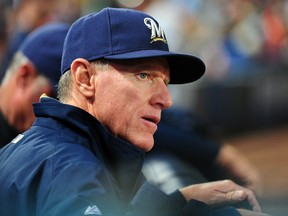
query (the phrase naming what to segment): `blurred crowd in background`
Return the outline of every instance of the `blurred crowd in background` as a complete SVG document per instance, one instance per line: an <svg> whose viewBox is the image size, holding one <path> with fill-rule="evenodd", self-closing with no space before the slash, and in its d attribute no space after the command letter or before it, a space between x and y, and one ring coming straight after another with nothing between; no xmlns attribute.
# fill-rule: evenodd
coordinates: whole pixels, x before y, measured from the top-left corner
<svg viewBox="0 0 288 216"><path fill-rule="evenodd" d="M81 15L100 10L104 7L128 7L143 11L152 15L158 20L165 31L171 50L186 53L192 53L204 60L207 68L206 75L198 82L181 86L170 86L175 107L194 112L208 121L217 133L225 135L235 132L278 126L288 124L288 95L288 70L288 0L282 0L149 0L0 0L0 79L3 75L3 71L14 51L28 33L42 24L53 21L64 21L71 23Z"/></svg>

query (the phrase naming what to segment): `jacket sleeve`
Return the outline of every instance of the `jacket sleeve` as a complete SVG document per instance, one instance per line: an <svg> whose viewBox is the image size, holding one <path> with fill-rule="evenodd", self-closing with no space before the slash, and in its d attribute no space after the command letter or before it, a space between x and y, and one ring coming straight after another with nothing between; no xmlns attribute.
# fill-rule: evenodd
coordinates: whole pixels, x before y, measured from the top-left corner
<svg viewBox="0 0 288 216"><path fill-rule="evenodd" d="M130 215L137 216L241 216L236 209L232 207L227 207L219 208L215 209L210 207L204 203L196 200L192 200L187 203L184 198L178 190L173 193L169 195L164 193L155 186L148 183L145 183L135 196L131 204L132 211Z"/></svg>
<svg viewBox="0 0 288 216"><path fill-rule="evenodd" d="M231 208L213 209L203 203L193 200L187 203L179 191L177 191L169 195L165 194L155 186L147 182L142 185L131 200L130 204L125 202L115 194L114 188L109 185L104 185L107 183L99 178L95 178L95 172L91 172L91 167L80 165L74 166L61 173L60 177L55 176L51 182L45 187L47 189L39 191L41 199L37 199L38 207L35 215L40 216L75 216L92 215L115 216L202 216L240 216L235 209Z"/></svg>
<svg viewBox="0 0 288 216"><path fill-rule="evenodd" d="M92 215L115 216L184 216L192 215L196 216L201 215L210 216L225 216L226 209L213 209L204 204L197 201L186 202L179 191L172 194L168 195L155 186L147 182L143 183L135 189L136 191L134 196L128 200L123 199L118 190L117 183L109 179L109 171L103 168L102 165L88 159L89 154L79 154L80 149L77 149L71 154L62 155L61 161L55 160L49 160L37 171L39 180L31 183L33 187L38 188L36 196L30 203L37 203L36 212L30 215L43 216L75 216ZM235 209L228 209L229 216L239 216ZM223 214L218 214L218 211L223 211Z"/></svg>

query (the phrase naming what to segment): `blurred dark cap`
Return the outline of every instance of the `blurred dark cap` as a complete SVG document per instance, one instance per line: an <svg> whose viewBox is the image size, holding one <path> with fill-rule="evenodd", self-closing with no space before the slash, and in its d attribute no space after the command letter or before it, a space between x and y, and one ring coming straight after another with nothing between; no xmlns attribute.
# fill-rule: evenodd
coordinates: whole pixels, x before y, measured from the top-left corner
<svg viewBox="0 0 288 216"><path fill-rule="evenodd" d="M36 68L38 72L42 74L50 80L53 85L54 89L54 93L56 93L56 87L58 83L59 79L61 75L61 62L62 52L64 40L70 26L65 23L56 23L52 23L46 24L36 29L30 33L20 46L19 51L22 51L25 56L33 63Z"/></svg>

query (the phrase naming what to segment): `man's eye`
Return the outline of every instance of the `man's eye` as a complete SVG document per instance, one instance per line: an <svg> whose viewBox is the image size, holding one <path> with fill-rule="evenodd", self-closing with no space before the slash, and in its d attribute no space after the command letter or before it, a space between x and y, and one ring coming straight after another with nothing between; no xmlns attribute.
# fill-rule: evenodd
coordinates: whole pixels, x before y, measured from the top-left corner
<svg viewBox="0 0 288 216"><path fill-rule="evenodd" d="M147 79L148 78L148 74L144 73L140 73L139 76L141 79Z"/></svg>

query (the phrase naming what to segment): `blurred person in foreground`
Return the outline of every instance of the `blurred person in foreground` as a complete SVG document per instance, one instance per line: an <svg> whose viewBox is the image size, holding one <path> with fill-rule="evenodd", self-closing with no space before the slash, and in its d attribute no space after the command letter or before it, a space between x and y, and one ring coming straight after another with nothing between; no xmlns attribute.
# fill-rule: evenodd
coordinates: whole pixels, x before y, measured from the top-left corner
<svg viewBox="0 0 288 216"><path fill-rule="evenodd" d="M99 12L87 15L77 20L71 27L66 37L63 50L61 69L62 73L59 83L58 100L44 96L39 103L34 104L34 111L37 118L31 128L17 137L0 151L0 215L62 215L97 215L164 216L207 215L263 215L253 192L228 180L193 185L179 189L170 194L165 193L145 180L141 172L145 152L152 149L154 142L153 136L161 117L161 112L172 105L171 97L168 88L168 83L177 84L195 81L203 75L206 67L201 60L193 56L169 52L164 32L155 19L147 14L135 10L106 8ZM247 200L253 211L233 208L229 205ZM188 66L192 72L185 70Z"/></svg>
<svg viewBox="0 0 288 216"><path fill-rule="evenodd" d="M192 184L225 179L230 179L239 184L250 189L258 196L262 196L262 181L261 176L257 168L248 160L244 154L231 144L219 140L211 131L208 124L201 118L186 111L176 108L172 108L162 112L162 117L157 130L154 136L155 143L153 148L146 156L143 171L146 178L165 192L169 193L177 188L186 186Z"/></svg>
<svg viewBox="0 0 288 216"><path fill-rule="evenodd" d="M56 86L61 75L60 68L64 40L69 28L68 24L55 22L40 27L31 33L23 43L15 54L13 60L7 70L4 78L1 83L0 90L0 124L1 128L0 133L0 147L2 147L8 143L20 133L28 129L32 124L35 119L33 111L32 103L39 101L39 98L42 93L56 97Z"/></svg>

